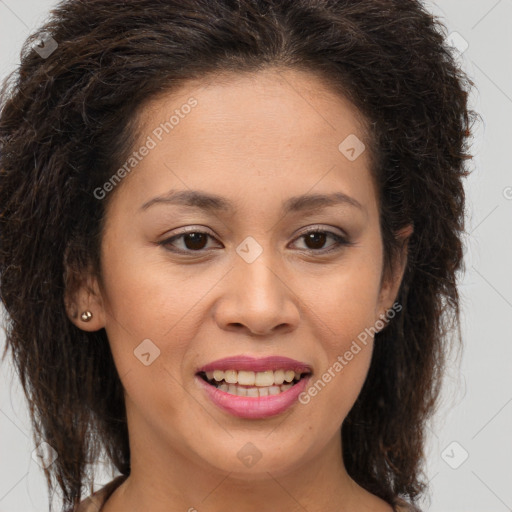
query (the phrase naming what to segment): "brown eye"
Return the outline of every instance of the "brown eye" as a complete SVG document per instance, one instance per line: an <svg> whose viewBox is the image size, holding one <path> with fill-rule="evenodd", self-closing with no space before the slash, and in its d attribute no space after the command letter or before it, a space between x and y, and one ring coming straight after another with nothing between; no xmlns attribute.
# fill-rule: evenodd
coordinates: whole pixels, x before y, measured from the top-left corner
<svg viewBox="0 0 512 512"><path fill-rule="evenodd" d="M213 236L206 232L189 230L191 231L175 235L159 243L161 245L171 252L184 253L202 252L207 248L208 238L214 239Z"/></svg>
<svg viewBox="0 0 512 512"><path fill-rule="evenodd" d="M204 233L198 233L189 233L182 235L184 243L187 249L194 250L200 250L204 248L207 242L208 235Z"/></svg>
<svg viewBox="0 0 512 512"><path fill-rule="evenodd" d="M303 234L296 240L303 239L306 247L302 250L313 252L319 253L319 254L331 252L346 246L351 245L351 242L344 237L330 231L316 229ZM324 247L329 237L335 241L325 249Z"/></svg>
<svg viewBox="0 0 512 512"><path fill-rule="evenodd" d="M328 237L326 236L325 232L315 232L304 235L306 244L310 249L322 249Z"/></svg>

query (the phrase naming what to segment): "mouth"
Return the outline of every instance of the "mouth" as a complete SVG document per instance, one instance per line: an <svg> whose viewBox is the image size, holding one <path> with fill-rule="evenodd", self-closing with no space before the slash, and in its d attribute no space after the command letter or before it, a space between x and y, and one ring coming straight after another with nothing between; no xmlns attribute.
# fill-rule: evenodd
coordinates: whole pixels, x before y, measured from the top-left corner
<svg viewBox="0 0 512 512"><path fill-rule="evenodd" d="M298 371L287 369L269 370L261 372L257 372L245 370L232 370L225 370L201 371L196 374L206 382L206 383L228 394L245 397L260 397L276 395L287 391L297 384L305 377L311 374L310 370Z"/></svg>
<svg viewBox="0 0 512 512"><path fill-rule="evenodd" d="M276 357L256 358L245 356L238 356L219 360L199 368L195 375L198 383L210 401L225 412L240 418L251 419L262 419L280 414L295 404L300 394L305 390L312 375L312 368L308 365L286 357Z"/></svg>

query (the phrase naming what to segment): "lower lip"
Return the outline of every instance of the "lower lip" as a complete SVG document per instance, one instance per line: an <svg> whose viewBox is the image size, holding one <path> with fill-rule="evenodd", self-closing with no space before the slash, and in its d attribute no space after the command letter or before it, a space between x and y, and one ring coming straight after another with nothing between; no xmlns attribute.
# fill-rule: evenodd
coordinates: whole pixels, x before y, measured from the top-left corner
<svg viewBox="0 0 512 512"><path fill-rule="evenodd" d="M276 395L271 395L260 397L246 397L234 395L223 391L209 384L200 376L196 376L204 390L215 405L237 417L249 419L258 419L265 418L277 415L285 411L295 403L298 397L305 389L310 378L310 375L303 378L289 389Z"/></svg>

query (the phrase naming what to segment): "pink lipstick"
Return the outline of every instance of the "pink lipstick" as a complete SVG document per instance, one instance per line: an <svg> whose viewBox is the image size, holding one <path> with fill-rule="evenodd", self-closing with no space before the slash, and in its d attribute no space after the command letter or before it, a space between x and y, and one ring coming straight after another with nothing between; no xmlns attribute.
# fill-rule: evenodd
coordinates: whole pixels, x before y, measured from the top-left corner
<svg viewBox="0 0 512 512"><path fill-rule="evenodd" d="M199 368L196 374L196 378L202 388L215 405L235 416L250 419L258 419L277 415L285 411L295 403L300 393L304 391L311 376L312 372L310 365L287 357L277 356L258 358L243 356L234 356L215 361Z"/></svg>

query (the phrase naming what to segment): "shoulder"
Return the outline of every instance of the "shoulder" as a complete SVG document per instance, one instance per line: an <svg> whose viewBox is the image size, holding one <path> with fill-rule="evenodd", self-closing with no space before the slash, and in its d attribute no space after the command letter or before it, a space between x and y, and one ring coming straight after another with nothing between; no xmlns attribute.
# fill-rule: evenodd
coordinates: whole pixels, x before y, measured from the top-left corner
<svg viewBox="0 0 512 512"><path fill-rule="evenodd" d="M117 487L121 485L127 477L126 475L119 475L90 496L80 502L78 506L74 509L68 512L100 512L103 505Z"/></svg>

